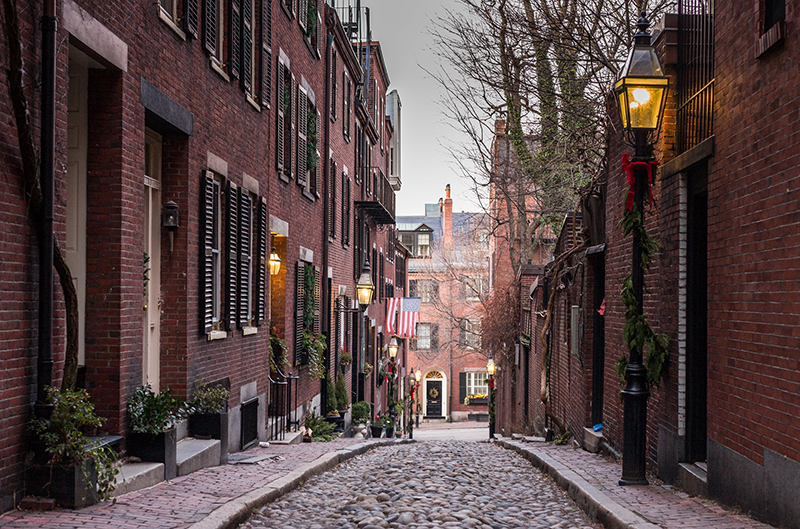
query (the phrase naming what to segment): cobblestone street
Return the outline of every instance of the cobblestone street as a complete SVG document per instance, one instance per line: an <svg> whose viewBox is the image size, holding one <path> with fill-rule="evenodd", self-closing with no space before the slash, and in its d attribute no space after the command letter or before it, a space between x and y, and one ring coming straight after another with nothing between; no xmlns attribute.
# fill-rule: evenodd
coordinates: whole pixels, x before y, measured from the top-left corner
<svg viewBox="0 0 800 529"><path fill-rule="evenodd" d="M267 504L241 527L249 529L271 527L285 529L369 529L402 527L522 528L599 528L550 480L515 453L490 444L454 440L421 442L415 444L378 448L355 458L320 476L311 479L303 486L274 503Z"/></svg>

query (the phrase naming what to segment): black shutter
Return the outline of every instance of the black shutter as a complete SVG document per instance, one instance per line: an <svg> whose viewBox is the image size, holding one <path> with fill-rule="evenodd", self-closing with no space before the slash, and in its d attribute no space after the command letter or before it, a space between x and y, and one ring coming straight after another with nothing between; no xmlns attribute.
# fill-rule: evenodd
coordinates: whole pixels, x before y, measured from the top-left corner
<svg viewBox="0 0 800 529"><path fill-rule="evenodd" d="M205 0L204 9L204 44L207 51L213 56L217 55L216 45L217 35L217 0Z"/></svg>
<svg viewBox="0 0 800 529"><path fill-rule="evenodd" d="M268 277L267 264L268 256L270 252L268 245L268 240L269 229L268 224L267 203L266 198L262 197L259 202L258 215L258 251L255 262L257 269L256 307L255 314L256 325L260 324L266 320L266 285Z"/></svg>
<svg viewBox="0 0 800 529"><path fill-rule="evenodd" d="M211 334L213 322L214 278L213 270L214 216L214 180L212 171L205 171L202 184L203 190L201 216L202 220L201 229L201 234L203 253L201 257L203 265L203 278L202 282L203 298L202 324L205 334Z"/></svg>
<svg viewBox="0 0 800 529"><path fill-rule="evenodd" d="M185 20L184 28L187 34L194 39L198 39L199 13L199 0L185 0L184 7L185 5L185 9L184 22Z"/></svg>
<svg viewBox="0 0 800 529"><path fill-rule="evenodd" d="M229 37L228 72L232 78L239 78L241 67L241 55L242 51L241 46L242 39L241 0L229 0Z"/></svg>
<svg viewBox="0 0 800 529"><path fill-rule="evenodd" d="M225 319L228 330L233 330L236 326L237 322L238 258L238 190L236 185L229 181L227 191L226 248L227 246L226 291L227 294Z"/></svg>
<svg viewBox="0 0 800 529"><path fill-rule="evenodd" d="M276 111L277 115L277 135L276 133L277 143L276 149L277 157L277 169L281 172L285 172L284 162L285 160L285 113L286 101L285 78L286 73L284 64L278 61L277 72L277 83L276 87L277 93Z"/></svg>
<svg viewBox="0 0 800 529"><path fill-rule="evenodd" d="M295 364L298 365L306 363L306 356L302 346L304 325L303 319L304 313L304 300L305 296L304 279L304 265L302 261L298 261L296 268L296 293L295 300L296 304L295 311Z"/></svg>
<svg viewBox="0 0 800 529"><path fill-rule="evenodd" d="M315 157L317 161L315 167L311 168L314 172L314 178L312 182L312 187L311 191L318 197L320 196L319 189L319 180L318 175L322 174L321 170L322 164L322 156L317 155ZM319 145L321 134L321 125L320 112L316 110L314 112L315 128L316 132L314 144L311 147L315 153L319 154Z"/></svg>
<svg viewBox="0 0 800 529"><path fill-rule="evenodd" d="M335 162L331 159L329 162L329 175L328 179L329 193L329 237L334 240L336 236L336 210L337 206L336 195L337 167Z"/></svg>
<svg viewBox="0 0 800 529"><path fill-rule="evenodd" d="M342 242L344 246L349 245L350 240L351 204L351 180L343 172L343 187L342 210Z"/></svg>
<svg viewBox="0 0 800 529"><path fill-rule="evenodd" d="M289 152L288 161L289 169L288 174L290 178L294 178L297 165L295 155L299 150L296 145L297 141L296 137L297 131L296 125L297 107L297 83L293 74L290 81L290 98L289 102L290 110L290 115L285 118L289 120L290 132L287 137Z"/></svg>
<svg viewBox="0 0 800 529"><path fill-rule="evenodd" d="M252 259L252 200L250 192L243 188L240 190L239 213L239 246L238 250L239 270L239 276L238 301L239 305L238 318L238 327L244 327L250 324L248 317L251 303L250 296Z"/></svg>
<svg viewBox="0 0 800 529"><path fill-rule="evenodd" d="M331 121L335 121L336 117L337 79L338 81L337 70L337 59L336 50L335 48L331 50L330 59L330 79L329 100L328 102Z"/></svg>
<svg viewBox="0 0 800 529"><path fill-rule="evenodd" d="M261 51L260 74L260 97L261 105L265 107L270 106L271 100L271 82L272 76L271 63L271 31L271 0L262 0L261 5Z"/></svg>
<svg viewBox="0 0 800 529"><path fill-rule="evenodd" d="M439 328L439 324L431 324L431 340L430 338L431 346L432 350L438 349L439 341L438 332Z"/></svg>
<svg viewBox="0 0 800 529"><path fill-rule="evenodd" d="M467 374L468 373L464 372L459 374L459 403L463 404L465 399L467 395Z"/></svg>
<svg viewBox="0 0 800 529"><path fill-rule="evenodd" d="M297 184L303 186L307 184L307 171L309 168L307 164L309 146L307 141L308 109L308 97L304 89L297 89L297 133L298 137L297 144Z"/></svg>
<svg viewBox="0 0 800 529"><path fill-rule="evenodd" d="M437 282L432 282L431 284L432 288L431 297L431 302L437 302L439 299L439 283Z"/></svg>
<svg viewBox="0 0 800 529"><path fill-rule="evenodd" d="M242 74L241 78L244 90L249 94L253 94L253 87L252 85L253 75L253 15L252 17L253 0L242 0Z"/></svg>
<svg viewBox="0 0 800 529"><path fill-rule="evenodd" d="M379 281L378 279L379 287L379 302L383 301L385 295L384 290L384 257L381 251L379 258Z"/></svg>
<svg viewBox="0 0 800 529"><path fill-rule="evenodd" d="M409 280L409 297L418 297L418 280Z"/></svg>

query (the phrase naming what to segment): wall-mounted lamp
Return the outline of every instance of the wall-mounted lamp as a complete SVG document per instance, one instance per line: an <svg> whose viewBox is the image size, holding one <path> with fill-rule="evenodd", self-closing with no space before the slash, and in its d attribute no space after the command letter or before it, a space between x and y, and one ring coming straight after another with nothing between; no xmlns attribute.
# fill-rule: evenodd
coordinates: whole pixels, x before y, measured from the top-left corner
<svg viewBox="0 0 800 529"><path fill-rule="evenodd" d="M375 291L375 287L371 279L371 270L368 259L365 258L361 274L356 285L357 298L360 306L365 308L371 303Z"/></svg>
<svg viewBox="0 0 800 529"><path fill-rule="evenodd" d="M162 212L162 227L167 229L169 233L169 253L171 254L173 250L174 231L179 227L180 217L178 206L174 201L171 200L164 204Z"/></svg>
<svg viewBox="0 0 800 529"><path fill-rule="evenodd" d="M281 266L281 260L278 255L275 247L272 247L271 252L269 257L269 261L270 275L275 276L279 273Z"/></svg>

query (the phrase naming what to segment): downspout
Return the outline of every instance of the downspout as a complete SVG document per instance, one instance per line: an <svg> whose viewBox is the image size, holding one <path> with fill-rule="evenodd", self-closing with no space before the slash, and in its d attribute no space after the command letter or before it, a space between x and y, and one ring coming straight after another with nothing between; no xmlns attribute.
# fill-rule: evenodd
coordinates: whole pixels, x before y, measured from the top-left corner
<svg viewBox="0 0 800 529"><path fill-rule="evenodd" d="M45 0L42 21L42 81L41 104L41 168L40 175L43 201L39 258L39 330L37 369L37 400L34 406L36 418L49 419L53 406L47 403L46 386L52 386L53 366L52 346L53 320L53 256L54 240L53 231L54 209L53 201L54 191L55 100L56 80L56 49L57 21L55 0Z"/></svg>

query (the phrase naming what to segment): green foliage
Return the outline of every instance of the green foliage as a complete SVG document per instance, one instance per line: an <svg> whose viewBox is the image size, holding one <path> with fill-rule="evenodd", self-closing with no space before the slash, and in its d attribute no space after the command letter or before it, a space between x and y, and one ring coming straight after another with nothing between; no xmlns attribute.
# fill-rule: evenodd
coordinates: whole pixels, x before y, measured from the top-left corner
<svg viewBox="0 0 800 529"><path fill-rule="evenodd" d="M315 410L312 410L306 417L304 423L305 428L312 431L312 440L316 442L327 442L337 437L334 432L335 426L316 414Z"/></svg>
<svg viewBox="0 0 800 529"><path fill-rule="evenodd" d="M620 223L622 229L625 236L632 234L639 239L642 252L642 268L645 272L649 270L651 259L653 255L661 249L661 245L651 237L644 227L641 213L637 211L636 205L634 204L631 211L626 210Z"/></svg>
<svg viewBox="0 0 800 529"><path fill-rule="evenodd" d="M274 333L270 335L270 369L274 372L284 372L290 365L287 355L287 346L285 340L278 337L278 335Z"/></svg>
<svg viewBox="0 0 800 529"><path fill-rule="evenodd" d="M335 388L330 376L326 377L326 378L326 404L328 412L327 411L328 415L334 416L338 416L339 405Z"/></svg>
<svg viewBox="0 0 800 529"><path fill-rule="evenodd" d="M303 1L308 1L307 15L306 26L306 35L310 37L314 34L316 30L317 20L317 15L316 0L300 0Z"/></svg>
<svg viewBox="0 0 800 529"><path fill-rule="evenodd" d="M156 435L174 426L175 422L182 416L181 401L171 396L171 390L167 389L158 394L154 393L149 384L138 388L128 402L128 410L130 418L130 426L133 432L140 433L147 433Z"/></svg>
<svg viewBox="0 0 800 529"><path fill-rule="evenodd" d="M326 372L324 362L324 352L327 346L325 336L321 333L314 333L307 329L303 333L303 343L302 341L303 350L308 353L308 358L309 372L313 380L320 380L325 377Z"/></svg>
<svg viewBox="0 0 800 529"><path fill-rule="evenodd" d="M338 374L338 378L335 385L335 392L339 410L346 410L349 406L349 397L346 386L344 376L341 369Z"/></svg>
<svg viewBox="0 0 800 529"><path fill-rule="evenodd" d="M620 383L624 385L628 363L627 357L624 355L620 355L617 360L615 364L615 371L620 379Z"/></svg>
<svg viewBox="0 0 800 529"><path fill-rule="evenodd" d="M303 319L304 329L309 330L312 328L314 320L315 302L315 282L316 284L314 267L310 265L304 265L304 296Z"/></svg>
<svg viewBox="0 0 800 529"><path fill-rule="evenodd" d="M631 274L624 278L621 294L625 308L625 323L623 334L630 350L642 351L644 358L644 364L647 369L647 387L658 386L664 373L669 354L669 338L663 333L657 334L653 331L644 315L639 313L637 302L634 295ZM622 369L621 379L624 380L625 369ZM621 367L617 361L617 368ZM627 368L627 360L624 367Z"/></svg>
<svg viewBox="0 0 800 529"><path fill-rule="evenodd" d="M385 428L393 428L394 424L393 418L388 414L384 414L379 417L375 425Z"/></svg>
<svg viewBox="0 0 800 529"><path fill-rule="evenodd" d="M374 369L372 365L368 362L364 362L364 375L369 376L373 373Z"/></svg>
<svg viewBox="0 0 800 529"><path fill-rule="evenodd" d="M316 112L312 107L307 112L307 147L306 151L307 159L307 167L310 171L316 166L319 160L319 155L317 152L318 137L317 124L317 117Z"/></svg>
<svg viewBox="0 0 800 529"><path fill-rule="evenodd" d="M340 359L340 364L343 366L347 366L351 364L352 364L352 356L349 352L345 351L342 351Z"/></svg>
<svg viewBox="0 0 800 529"><path fill-rule="evenodd" d="M564 433L554 439L553 444L556 445L564 445L568 444L571 437L571 433L569 431L565 431Z"/></svg>
<svg viewBox="0 0 800 529"><path fill-rule="evenodd" d="M352 407L352 420L353 424L365 424L369 421L371 410L370 406L367 402L362 401L354 403Z"/></svg>
<svg viewBox="0 0 800 529"><path fill-rule="evenodd" d="M229 390L219 385L209 386L205 380L197 384L192 396L185 409L187 414L211 414L223 411L230 395Z"/></svg>
<svg viewBox="0 0 800 529"><path fill-rule="evenodd" d="M149 282L149 273L151 269L149 265L150 257L148 253L144 251L143 256L143 297L147 297L147 289Z"/></svg>
<svg viewBox="0 0 800 529"><path fill-rule="evenodd" d="M107 499L115 487L115 477L119 471L114 465L116 460L115 453L107 447L91 446L84 432L98 428L105 423L104 419L96 415L94 407L89 401L89 394L84 390L62 390L47 386L47 401L53 408L49 423L38 419L31 423L31 430L44 443L45 451L50 455L52 463L63 465L77 465L88 459L92 459L97 473L97 491L101 499Z"/></svg>

